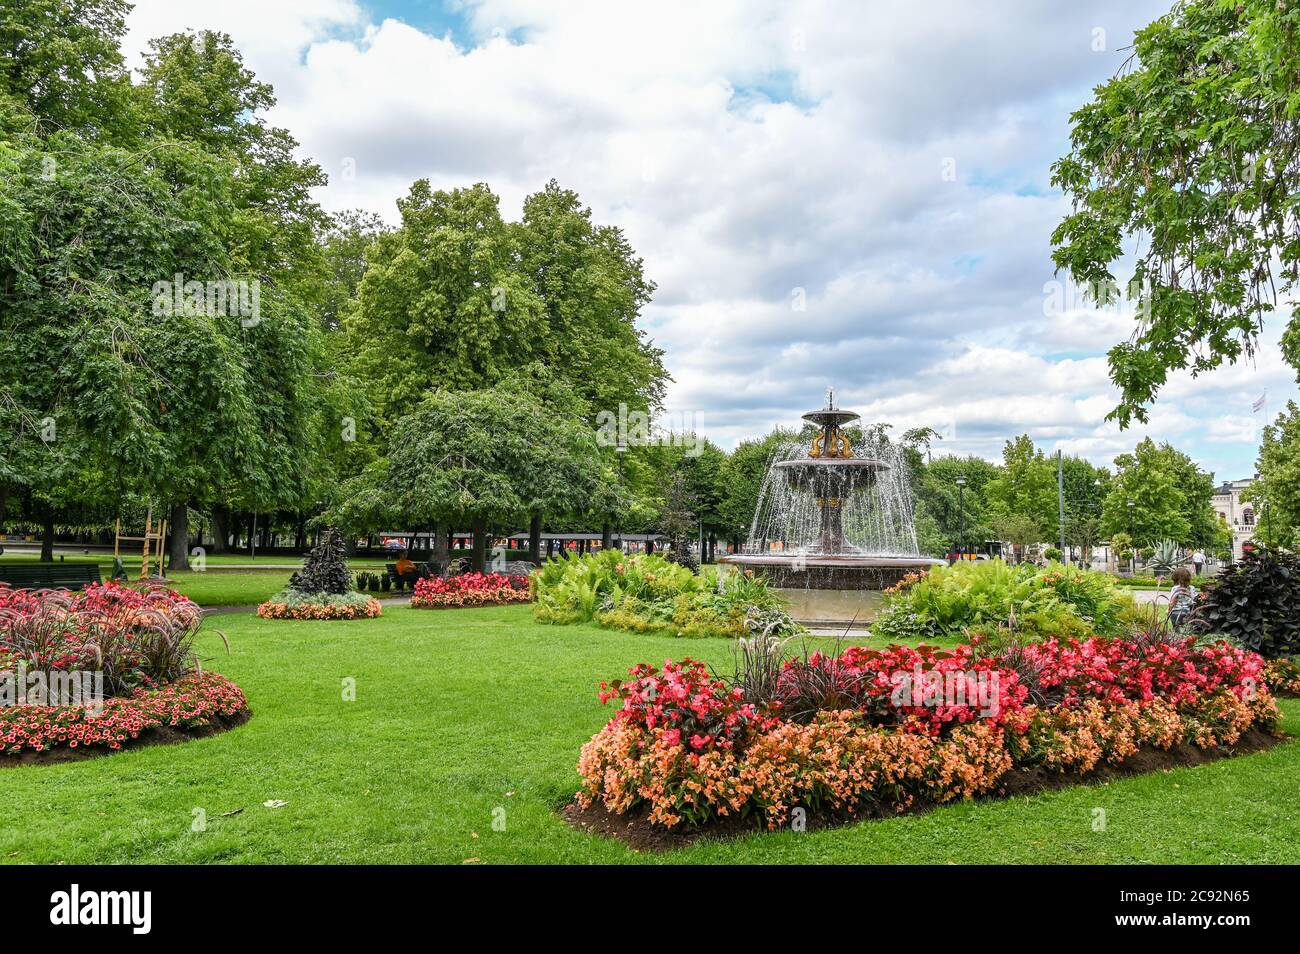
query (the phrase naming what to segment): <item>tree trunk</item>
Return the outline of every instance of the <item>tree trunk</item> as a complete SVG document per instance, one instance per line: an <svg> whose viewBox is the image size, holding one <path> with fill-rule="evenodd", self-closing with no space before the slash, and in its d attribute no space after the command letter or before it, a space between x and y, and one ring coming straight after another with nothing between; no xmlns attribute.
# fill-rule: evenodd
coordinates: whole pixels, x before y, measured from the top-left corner
<svg viewBox="0 0 1300 954"><path fill-rule="evenodd" d="M212 535L213 539L211 549L212 553L227 553L229 546L229 511L224 505L214 505L211 512Z"/></svg>
<svg viewBox="0 0 1300 954"><path fill-rule="evenodd" d="M190 570L188 543L188 504L183 502L171 506L169 515L170 535L168 542L168 569L173 570Z"/></svg>
<svg viewBox="0 0 1300 954"><path fill-rule="evenodd" d="M431 559L439 567L440 571L445 571L449 558L449 535L444 530L443 524L435 522L431 534Z"/></svg>
<svg viewBox="0 0 1300 954"><path fill-rule="evenodd" d="M555 540L553 537L549 537L546 542L547 558L553 557L555 549Z"/></svg>
<svg viewBox="0 0 1300 954"><path fill-rule="evenodd" d="M480 573L486 572L487 556L487 522L485 518L475 518L472 522L473 537L472 564L473 570Z"/></svg>
<svg viewBox="0 0 1300 954"><path fill-rule="evenodd" d="M716 535L711 533L708 537L708 561L706 562L712 563L716 562L716 552L717 540Z"/></svg>
<svg viewBox="0 0 1300 954"><path fill-rule="evenodd" d="M655 542L653 538L648 538L645 543L645 552L652 555L655 551Z"/></svg>
<svg viewBox="0 0 1300 954"><path fill-rule="evenodd" d="M529 554L529 560L535 564L541 564L541 535L543 527L542 517L541 513L534 513L530 519L528 548Z"/></svg>
<svg viewBox="0 0 1300 954"><path fill-rule="evenodd" d="M42 544L40 562L53 562L53 549L55 532L53 511L47 504L43 509L43 521Z"/></svg>
<svg viewBox="0 0 1300 954"><path fill-rule="evenodd" d="M612 545L612 525L608 520L602 525L601 538L601 545L602 549L609 549Z"/></svg>

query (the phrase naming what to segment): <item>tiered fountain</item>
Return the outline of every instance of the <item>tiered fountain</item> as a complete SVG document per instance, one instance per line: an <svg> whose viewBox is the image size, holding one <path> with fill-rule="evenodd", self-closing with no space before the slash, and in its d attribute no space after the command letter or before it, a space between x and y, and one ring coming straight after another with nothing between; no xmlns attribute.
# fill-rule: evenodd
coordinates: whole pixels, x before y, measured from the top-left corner
<svg viewBox="0 0 1300 954"><path fill-rule="evenodd" d="M865 456L857 457L843 428L860 415L834 407L833 391L828 390L826 407L802 416L818 429L809 446L794 443L777 455L764 480L749 537L741 552L720 557L721 561L764 572L771 584L785 590L795 616L813 622L837 623L860 617L871 602L847 594L877 592L892 585L908 573L944 562L920 556L914 528L910 490L899 448L883 440L864 440ZM840 591L847 595L838 598L811 591Z"/></svg>

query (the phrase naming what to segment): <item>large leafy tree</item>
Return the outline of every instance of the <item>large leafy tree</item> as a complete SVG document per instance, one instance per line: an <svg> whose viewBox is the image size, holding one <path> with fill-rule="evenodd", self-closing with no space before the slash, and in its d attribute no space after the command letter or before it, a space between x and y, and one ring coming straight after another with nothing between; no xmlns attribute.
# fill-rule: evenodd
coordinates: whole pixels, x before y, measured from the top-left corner
<svg viewBox="0 0 1300 954"><path fill-rule="evenodd" d="M190 503L217 510L231 502L254 511L299 510L322 496L332 479L345 419L357 396L327 366L313 313L321 304L327 266L316 237L331 223L309 193L326 180L317 164L295 158L296 140L285 130L269 125L262 116L275 102L274 91L248 70L228 35L211 31L174 34L151 41L140 86L156 141L149 149L168 151L199 151L228 163L230 201L219 221L217 232L232 268L258 283L263 311L226 357L250 394L234 471L214 466L214 446L200 446L180 460L168 493L175 532L172 538L172 566L186 564L185 523Z"/></svg>
<svg viewBox="0 0 1300 954"><path fill-rule="evenodd" d="M644 276L643 265L619 228L593 224L591 210L583 206L577 193L562 188L552 179L544 189L525 198L522 221L514 227L522 270L544 304L547 329L553 341L552 362L594 410L616 410L621 403L632 409L655 411L661 406L667 375L661 362L662 352L649 343L636 323L656 286Z"/></svg>
<svg viewBox="0 0 1300 954"><path fill-rule="evenodd" d="M1037 527L1040 540L1051 536L1057 522L1057 493L1054 461L1048 459L1028 435L1022 435L1004 445L1002 470L987 486L986 492L990 513L1021 515Z"/></svg>
<svg viewBox="0 0 1300 954"><path fill-rule="evenodd" d="M1140 442L1132 453L1115 457L1117 471L1103 504L1101 531L1104 535L1129 534L1137 546L1149 546L1166 539L1188 546L1211 546L1215 541L1216 524L1210 503L1213 493L1213 476L1199 470L1189 457L1166 443L1158 445L1149 438Z"/></svg>
<svg viewBox="0 0 1300 954"><path fill-rule="evenodd" d="M390 422L409 412L431 388L463 390L492 386L511 370L548 357L555 346L546 333L543 302L517 267L514 240L500 214L498 198L484 184L448 191L433 190L427 180L418 180L398 203L403 225L397 231L378 236L367 252L369 267L361 283L359 297L346 322L357 373L367 381L381 419Z"/></svg>
<svg viewBox="0 0 1300 954"><path fill-rule="evenodd" d="M118 144L138 133L140 124L133 108L135 95L118 45L126 32L126 16L132 6L125 0L0 0L0 98L7 96L31 121L25 125L44 136L67 130Z"/></svg>
<svg viewBox="0 0 1300 954"><path fill-rule="evenodd" d="M1300 189L1300 4L1270 0L1188 0L1138 33L1126 69L1095 91L1095 98L1072 116L1072 150L1054 166L1054 180L1073 201L1073 210L1054 232L1054 262L1108 304L1130 277L1140 299L1139 319L1131 340L1114 346L1109 357L1112 377L1122 394L1111 416L1123 424L1146 419L1146 409L1173 370L1204 372L1252 353L1266 317L1300 278L1300 221L1295 212ZM1293 310L1282 341L1289 362L1300 369L1300 319ZM1134 274L1117 276L1114 268L1127 252L1134 256Z"/></svg>
<svg viewBox="0 0 1300 954"><path fill-rule="evenodd" d="M369 382L381 420L393 420L430 388L471 389L494 385L514 369L541 361L569 384L592 411L657 407L666 377L658 351L645 341L635 322L654 287L642 275L642 265L618 229L595 226L575 195L553 185L526 200L522 223L505 223L496 197L485 184L449 191L433 190L427 180L419 180L398 204L402 226L392 233L378 234L366 250L367 268L356 302L344 319L357 372Z"/></svg>
<svg viewBox="0 0 1300 954"><path fill-rule="evenodd" d="M1244 495L1256 504L1255 511L1262 515L1255 528L1255 535L1267 544L1300 550L1300 409L1295 402L1289 402L1285 411L1270 425L1264 428L1258 460L1258 479Z"/></svg>
<svg viewBox="0 0 1300 954"><path fill-rule="evenodd" d="M293 159L293 138L267 126L257 113L274 102L269 87L255 81L226 36L185 33L155 41L138 85L132 86L116 52L126 5L105 0L82 3L44 2L0 7L0 41L15 52L0 81L0 105L32 118L12 124L0 151L7 172L0 182L0 286L4 365L23 370L3 383L2 412L23 425L0 467L0 490L25 501L26 517L42 517L49 538L53 514L128 509L142 494L171 506L173 565L185 564L187 505L231 501L261 510L293 506L320 494L328 435L340 433L338 377L321 368L312 310L323 258L314 237L325 218L307 192L324 181L317 166ZM239 300L212 302L214 285Z"/></svg>
<svg viewBox="0 0 1300 954"><path fill-rule="evenodd" d="M598 450L593 430L583 420L556 412L538 400L511 387L475 391L430 393L417 407L394 424L382 479L378 481L389 512L420 525L447 523L470 526L474 534L473 566L480 571L485 568L488 535L493 526L512 525L536 512L564 513L580 509L598 482Z"/></svg>

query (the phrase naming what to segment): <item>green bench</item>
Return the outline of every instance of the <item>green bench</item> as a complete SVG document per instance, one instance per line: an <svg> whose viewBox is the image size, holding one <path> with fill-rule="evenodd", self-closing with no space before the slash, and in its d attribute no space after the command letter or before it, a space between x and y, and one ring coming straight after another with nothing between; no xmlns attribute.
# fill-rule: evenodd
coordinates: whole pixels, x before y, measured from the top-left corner
<svg viewBox="0 0 1300 954"><path fill-rule="evenodd" d="M98 563L61 563L41 563L34 565L0 565L0 583L6 583L16 589L36 589L54 588L83 589L86 585L102 582Z"/></svg>

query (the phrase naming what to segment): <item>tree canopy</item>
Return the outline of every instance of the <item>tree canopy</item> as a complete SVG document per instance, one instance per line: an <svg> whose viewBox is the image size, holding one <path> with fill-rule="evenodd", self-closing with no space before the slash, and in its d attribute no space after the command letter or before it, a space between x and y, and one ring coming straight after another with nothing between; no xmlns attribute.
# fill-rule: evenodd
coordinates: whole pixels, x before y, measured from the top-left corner
<svg viewBox="0 0 1300 954"><path fill-rule="evenodd" d="M1053 262L1105 304L1115 303L1130 283L1138 320L1132 338L1110 350L1110 370L1122 399L1111 415L1123 425L1147 418L1146 409L1174 370L1204 372L1252 353L1266 318L1300 278L1300 221L1295 210L1300 190L1300 99L1296 71L1300 58L1300 6L1268 0L1187 0L1137 34L1126 70L1096 89L1095 98L1072 115L1072 150L1053 166L1053 182L1064 190L1074 206L1053 234ZM1300 370L1300 313L1291 311L1283 340L1287 360ZM1116 276L1115 267L1129 253L1135 262L1133 276Z"/></svg>

